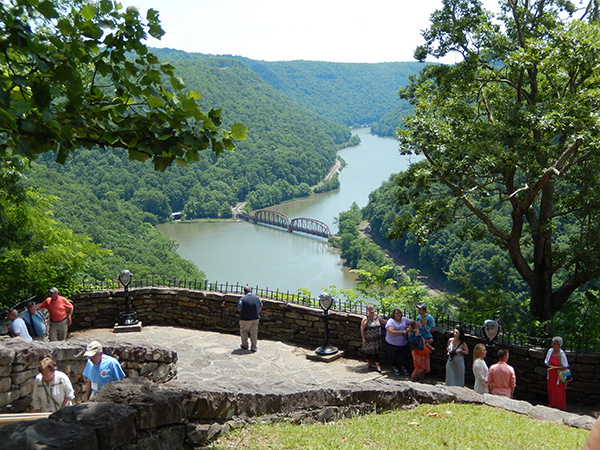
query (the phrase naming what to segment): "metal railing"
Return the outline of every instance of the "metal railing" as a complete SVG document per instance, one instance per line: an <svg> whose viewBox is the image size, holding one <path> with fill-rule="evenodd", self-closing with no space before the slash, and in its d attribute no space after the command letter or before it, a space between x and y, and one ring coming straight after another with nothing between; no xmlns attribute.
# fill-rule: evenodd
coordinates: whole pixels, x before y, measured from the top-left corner
<svg viewBox="0 0 600 450"><path fill-rule="evenodd" d="M198 290L237 294L243 294L244 284L227 282L223 283L216 282L162 278L154 278L146 280L132 280L129 288L148 288L153 287ZM531 336L526 333L506 331L501 328L495 340L495 344L515 345L532 348L550 348L551 338ZM313 307L319 307L319 299L296 293L253 286L253 292L260 297L280 300L285 302ZM448 315L434 315L437 328L451 329L458 326L462 327L465 333L485 338L481 326L467 321L454 319ZM360 301L346 302L339 298L334 300L331 310L342 312L366 315L367 307L371 304ZM565 338L562 348L566 351L578 353L600 353L600 343L594 342L576 342ZM93 281L83 280L83 292L110 289L122 289L122 285L117 281ZM375 307L384 317L389 317L391 310ZM416 312L404 311L402 315L412 319L416 318Z"/></svg>

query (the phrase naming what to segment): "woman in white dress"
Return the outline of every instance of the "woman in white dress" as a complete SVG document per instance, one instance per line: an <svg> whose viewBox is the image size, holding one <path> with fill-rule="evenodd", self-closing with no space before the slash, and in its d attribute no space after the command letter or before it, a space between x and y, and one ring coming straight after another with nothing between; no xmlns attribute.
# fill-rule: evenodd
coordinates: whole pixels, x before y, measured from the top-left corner
<svg viewBox="0 0 600 450"><path fill-rule="evenodd" d="M35 377L32 401L32 407L34 412L53 412L65 406L71 405L71 403L74 398L74 392L71 381L66 374L60 371L56 370L57 366L55 361L46 356L38 365L39 374Z"/></svg>
<svg viewBox="0 0 600 450"><path fill-rule="evenodd" d="M445 382L446 386L459 386L464 387L465 383L465 358L469 353L468 347L465 338L464 330L460 327L455 327L452 336L448 341L447 348L448 359L446 363L446 375Z"/></svg>
<svg viewBox="0 0 600 450"><path fill-rule="evenodd" d="M474 390L480 394L489 393L489 388L487 383L488 379L488 367L484 359L487 353L487 350L484 344L480 343L475 346L473 353L473 372L475 380L474 386Z"/></svg>

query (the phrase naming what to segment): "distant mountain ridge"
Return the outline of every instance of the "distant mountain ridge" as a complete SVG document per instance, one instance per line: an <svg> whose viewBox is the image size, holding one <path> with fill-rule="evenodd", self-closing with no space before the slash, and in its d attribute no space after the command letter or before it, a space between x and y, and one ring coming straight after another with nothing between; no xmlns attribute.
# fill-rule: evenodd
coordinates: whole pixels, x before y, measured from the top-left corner
<svg viewBox="0 0 600 450"><path fill-rule="evenodd" d="M400 99L398 93L400 88L406 86L411 75L415 75L424 67L424 63L414 62L363 63L343 63L297 60L274 62L260 61L238 56L224 55L215 56L168 49L152 49L160 58L174 63L179 69L184 61L186 66L193 65L193 61L200 61L207 58L233 59L241 62L249 69L258 75L263 81L301 106L325 118L347 126L371 126L376 134L393 137L394 130L400 126L400 118L411 112L412 108L408 103Z"/></svg>
<svg viewBox="0 0 600 450"><path fill-rule="evenodd" d="M387 115L409 108L409 104L399 98L398 91L407 84L409 77L419 72L423 67L422 63L414 62L370 63L338 63L307 61L268 62L239 58L252 70L259 74L264 81L306 108L332 120L350 126L370 125L379 121Z"/></svg>

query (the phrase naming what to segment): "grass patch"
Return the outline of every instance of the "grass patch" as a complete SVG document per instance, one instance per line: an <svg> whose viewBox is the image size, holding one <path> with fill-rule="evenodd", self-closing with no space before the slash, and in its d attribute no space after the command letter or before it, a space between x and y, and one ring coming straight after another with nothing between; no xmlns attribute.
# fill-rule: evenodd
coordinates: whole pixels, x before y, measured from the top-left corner
<svg viewBox="0 0 600 450"><path fill-rule="evenodd" d="M484 405L452 404L437 405L423 405L411 410L394 411L342 420L333 423L310 425L294 425L289 423L257 424L232 432L204 448L211 449L329 449L440 449L473 450L503 449L508 450L550 450L581 449L589 431L531 419L525 416Z"/></svg>

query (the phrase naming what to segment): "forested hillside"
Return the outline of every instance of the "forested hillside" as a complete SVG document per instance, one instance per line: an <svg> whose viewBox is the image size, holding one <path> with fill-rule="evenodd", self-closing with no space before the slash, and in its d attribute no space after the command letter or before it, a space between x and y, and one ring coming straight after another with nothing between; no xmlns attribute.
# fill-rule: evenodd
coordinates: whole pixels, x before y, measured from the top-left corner
<svg viewBox="0 0 600 450"><path fill-rule="evenodd" d="M232 217L232 205L247 200L249 208L256 209L312 194L310 186L316 185L334 164L337 149L353 143L348 125L367 124L388 117L388 127L379 129L378 133L391 135L404 111L397 91L421 66L415 63L347 64L302 61L273 63L221 56L202 55L167 49L150 49L161 61L171 63L188 88L201 93L201 103L204 108L223 108L224 127L239 122L248 127L247 139L238 143L235 151L223 153L217 157L211 152L199 153L199 160L186 167L174 164L162 173L154 172L152 164L129 160L125 151L106 152L98 148L79 150L62 165L53 161L57 155L50 153L36 159L23 182L59 198L45 212L78 236L87 236L104 251L91 251L80 276L99 280L111 278L126 266L138 279L159 276L202 279L202 270L177 256L175 243L156 231L155 224L170 219L171 212L182 212L185 219Z"/></svg>
<svg viewBox="0 0 600 450"><path fill-rule="evenodd" d="M201 273L189 263L176 256L174 244L155 231L154 225L170 218L171 212L182 211L185 218L216 217L228 218L232 216L231 206L246 199L254 209L295 197L310 195L310 186L318 183L334 163L337 148L350 138L349 128L324 119L298 106L266 84L240 62L229 58L204 56L200 57L173 51L162 51L161 60L174 62L179 68L179 74L190 88L204 94L202 102L209 108L220 104L226 111L225 121L244 123L248 128L248 138L233 152L226 152L217 157L209 152L202 153L199 160L188 167L172 166L163 173L154 172L152 165L129 160L125 151L107 153L99 149L80 150L63 165L55 163L52 153L39 158L27 175L27 185L45 188L48 193L61 197L54 209L56 218L78 233L87 235L113 253L100 258L86 268L86 275L98 280L113 276L126 265L140 278L166 274L179 277L202 277Z"/></svg>
<svg viewBox="0 0 600 450"><path fill-rule="evenodd" d="M424 67L424 63L410 62L395 62L371 64L337 63L310 61L294 61L274 62L258 61L241 58L247 66L260 75L263 80L304 107L334 121L351 126L371 126L374 133L383 136L393 136L400 123L399 118L405 116L413 110L410 104L399 97L399 89L406 86L410 75L416 74Z"/></svg>

